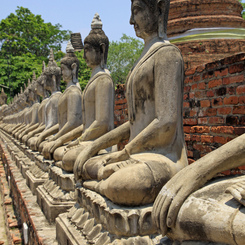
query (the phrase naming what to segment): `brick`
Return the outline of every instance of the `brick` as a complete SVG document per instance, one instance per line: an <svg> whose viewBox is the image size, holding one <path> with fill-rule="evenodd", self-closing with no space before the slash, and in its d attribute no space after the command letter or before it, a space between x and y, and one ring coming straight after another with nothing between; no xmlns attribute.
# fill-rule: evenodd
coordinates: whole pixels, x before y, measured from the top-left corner
<svg viewBox="0 0 245 245"><path fill-rule="evenodd" d="M201 65L197 67L196 70L198 73L199 73L205 70L205 65Z"/></svg>
<svg viewBox="0 0 245 245"><path fill-rule="evenodd" d="M221 98L216 98L212 100L212 106L219 106L223 105L223 99Z"/></svg>
<svg viewBox="0 0 245 245"><path fill-rule="evenodd" d="M189 134L185 134L185 141L191 141L191 135Z"/></svg>
<svg viewBox="0 0 245 245"><path fill-rule="evenodd" d="M190 92L191 88L190 86L184 86L184 90L185 94L186 92Z"/></svg>
<svg viewBox="0 0 245 245"><path fill-rule="evenodd" d="M184 129L184 133L190 133L191 132L191 128L193 127L190 126L184 126L183 129Z"/></svg>
<svg viewBox="0 0 245 245"><path fill-rule="evenodd" d="M208 124L208 118L204 117L205 118L198 118L198 124Z"/></svg>
<svg viewBox="0 0 245 245"><path fill-rule="evenodd" d="M236 87L227 87L227 94L231 95L235 95L236 93Z"/></svg>
<svg viewBox="0 0 245 245"><path fill-rule="evenodd" d="M210 127L208 126L195 126L191 128L191 133L200 133L198 134L209 133L210 131Z"/></svg>
<svg viewBox="0 0 245 245"><path fill-rule="evenodd" d="M232 108L230 107L224 107L222 108L218 108L217 110L217 114L220 115L228 115L232 112Z"/></svg>
<svg viewBox="0 0 245 245"><path fill-rule="evenodd" d="M225 99L223 101L224 105L237 105L239 101L239 98L236 96L232 96L227 98L223 98Z"/></svg>
<svg viewBox="0 0 245 245"><path fill-rule="evenodd" d="M245 165L243 166L242 166L237 167L241 170L245 170Z"/></svg>
<svg viewBox="0 0 245 245"><path fill-rule="evenodd" d="M231 171L229 170L225 171L224 171L221 173L227 176L231 175Z"/></svg>
<svg viewBox="0 0 245 245"><path fill-rule="evenodd" d="M236 83L240 83L244 81L244 75L240 75L236 76L223 78L223 84L227 84L225 85Z"/></svg>
<svg viewBox="0 0 245 245"><path fill-rule="evenodd" d="M186 76L193 75L195 73L196 69L196 67L194 67L192 68L187 70L185 73Z"/></svg>
<svg viewBox="0 0 245 245"><path fill-rule="evenodd" d="M213 127L211 128L211 132L218 134L233 134L234 132L234 127L232 126L216 126L218 127Z"/></svg>
<svg viewBox="0 0 245 245"><path fill-rule="evenodd" d="M126 104L127 102L126 98L124 99L115 100L115 104Z"/></svg>
<svg viewBox="0 0 245 245"><path fill-rule="evenodd" d="M227 138L226 137L218 136L214 136L214 143L218 143L222 144L222 145L227 143Z"/></svg>
<svg viewBox="0 0 245 245"><path fill-rule="evenodd" d="M183 102L183 107L185 108L189 108L190 107L190 103L188 102Z"/></svg>
<svg viewBox="0 0 245 245"><path fill-rule="evenodd" d="M236 135L239 136L245 133L245 127L235 127L234 130Z"/></svg>
<svg viewBox="0 0 245 245"><path fill-rule="evenodd" d="M193 91L197 89L197 84L193 84L191 87L192 92Z"/></svg>
<svg viewBox="0 0 245 245"><path fill-rule="evenodd" d="M192 164L196 161L195 160L188 158L188 162L190 166Z"/></svg>
<svg viewBox="0 0 245 245"><path fill-rule="evenodd" d="M209 116L216 116L217 114L217 109L215 108L208 108L206 111L206 115Z"/></svg>
<svg viewBox="0 0 245 245"><path fill-rule="evenodd" d="M211 80L208 84L208 88L212 88L217 87L221 85L222 85L222 80L220 79L213 79L215 80Z"/></svg>
<svg viewBox="0 0 245 245"><path fill-rule="evenodd" d="M201 76L199 74L198 76L194 76L193 80L195 81L193 82L197 82L201 80Z"/></svg>
<svg viewBox="0 0 245 245"><path fill-rule="evenodd" d="M193 152L191 151L187 151L188 158L189 157L193 157Z"/></svg>
<svg viewBox="0 0 245 245"><path fill-rule="evenodd" d="M212 151L213 150L210 146L198 143L193 143L193 148L201 152L202 153L208 153Z"/></svg>
<svg viewBox="0 0 245 245"><path fill-rule="evenodd" d="M237 87L236 91L238 95L243 94L245 94L245 85L241 85Z"/></svg>
<svg viewBox="0 0 245 245"><path fill-rule="evenodd" d="M190 92L189 94L189 98L192 99L195 97L195 93L194 92Z"/></svg>
<svg viewBox="0 0 245 245"><path fill-rule="evenodd" d="M190 112L190 117L196 117L197 115L197 109L192 109Z"/></svg>
<svg viewBox="0 0 245 245"><path fill-rule="evenodd" d="M184 125L197 125L197 119L184 119L183 122Z"/></svg>
<svg viewBox="0 0 245 245"><path fill-rule="evenodd" d="M207 107L211 107L209 106L211 105L209 100L203 100L199 103L201 103L201 107L203 108Z"/></svg>
<svg viewBox="0 0 245 245"><path fill-rule="evenodd" d="M245 96L239 96L239 104L245 104Z"/></svg>
<svg viewBox="0 0 245 245"><path fill-rule="evenodd" d="M189 99L189 94L187 93L183 95L183 99L184 101Z"/></svg>
<svg viewBox="0 0 245 245"><path fill-rule="evenodd" d="M224 68L226 69L222 69L215 71L215 77L220 77L221 76L222 77L228 75L228 68Z"/></svg>
<svg viewBox="0 0 245 245"><path fill-rule="evenodd" d="M237 106L233 107L233 114L241 114L245 115L245 106Z"/></svg>
<svg viewBox="0 0 245 245"><path fill-rule="evenodd" d="M199 142L201 141L201 136L199 135L192 135L191 138L192 142L196 142L194 141Z"/></svg>
<svg viewBox="0 0 245 245"><path fill-rule="evenodd" d="M206 97L214 97L215 93L214 95L214 91L210 91L212 90L208 91L207 91L206 95L208 96Z"/></svg>
<svg viewBox="0 0 245 245"><path fill-rule="evenodd" d="M224 123L224 119L221 117L210 117L208 121L210 125L211 124L223 124Z"/></svg>
<svg viewBox="0 0 245 245"><path fill-rule="evenodd" d="M198 99L202 98L206 98L206 92L204 91L198 91L196 92L195 93L195 98L199 98Z"/></svg>
<svg viewBox="0 0 245 245"><path fill-rule="evenodd" d="M199 90L203 90L206 89L206 83L204 82L202 82L198 84L198 88Z"/></svg>
<svg viewBox="0 0 245 245"><path fill-rule="evenodd" d="M201 138L201 142L204 143L213 143L213 139L214 141L213 136L206 135L202 135Z"/></svg>
<svg viewBox="0 0 245 245"><path fill-rule="evenodd" d="M184 81L185 84L192 83L193 81L193 76L189 76L191 77L186 77Z"/></svg>
<svg viewBox="0 0 245 245"><path fill-rule="evenodd" d="M232 74L242 72L245 70L245 64L243 63L239 64L236 64L229 67L229 73Z"/></svg>

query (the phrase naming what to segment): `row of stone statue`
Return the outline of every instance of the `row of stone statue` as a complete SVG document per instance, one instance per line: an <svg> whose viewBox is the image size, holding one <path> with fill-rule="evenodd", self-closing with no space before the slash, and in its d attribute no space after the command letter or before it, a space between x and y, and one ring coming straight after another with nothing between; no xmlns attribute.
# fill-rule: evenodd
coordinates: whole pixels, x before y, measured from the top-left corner
<svg viewBox="0 0 245 245"><path fill-rule="evenodd" d="M76 181L81 182L83 186L106 197L116 204L127 206L140 206L154 203L153 210L153 219L163 234L177 240L196 240L222 242L226 241L230 244L242 244L245 239L244 185L241 177L215 183L208 186L191 195L219 172L244 164L245 158L244 144L245 134L201 159L192 165L188 166L183 130L182 113L182 106L184 71L183 59L178 48L168 42L166 38L166 30L169 7L169 0L132 0L130 24L134 25L136 35L144 40L145 46L140 58L131 70L126 83L126 92L129 121L114 129L114 85L106 66L109 41L102 29L102 24L98 15L93 19L91 31L84 41L84 57L88 66L92 69L91 79L82 93L78 81L79 63L69 42L66 50L67 54L61 61L61 69L56 64L51 50L48 66L43 68L43 73L37 80L34 76L31 84L20 94L11 107L11 112L3 120L1 128L30 147L34 151L40 151L46 159L54 159L55 165L68 172L74 172ZM116 151L114 146L126 138L130 141L122 151ZM63 94L59 91L61 74L67 86ZM40 104L37 99L38 94L44 98ZM229 200L235 203L226 205ZM224 223L224 215L228 218ZM47 91L52 95L47 97Z"/></svg>

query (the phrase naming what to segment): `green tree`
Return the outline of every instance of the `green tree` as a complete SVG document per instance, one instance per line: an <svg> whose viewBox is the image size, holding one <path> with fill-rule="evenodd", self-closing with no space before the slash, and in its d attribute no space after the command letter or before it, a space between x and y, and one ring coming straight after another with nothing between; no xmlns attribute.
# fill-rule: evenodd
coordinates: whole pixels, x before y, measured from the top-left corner
<svg viewBox="0 0 245 245"><path fill-rule="evenodd" d="M241 4L243 8L242 15L242 16L245 21L245 3L243 2L241 1L243 0L239 0L239 1Z"/></svg>
<svg viewBox="0 0 245 245"><path fill-rule="evenodd" d="M38 77L41 74L42 70L42 60L37 58L36 56L29 53L25 54L21 55L23 56L12 56L11 58L7 57L0 57L0 84L1 84L10 88L7 90L5 89L6 94L11 95L11 97L20 92L20 88L24 86L24 84L27 84L28 79L32 77L33 72L35 72Z"/></svg>
<svg viewBox="0 0 245 245"><path fill-rule="evenodd" d="M44 23L44 21L41 17L41 15L36 15L32 14L30 10L22 7L17 7L16 14L12 13L5 19L1 20L0 25L0 35L1 53L6 52L10 52L14 56L19 56L26 53L30 53L35 55L38 57L48 57L50 48L53 48L54 52L56 52L61 49L61 45L64 40L69 40L70 36L70 31L64 30L59 30L62 26L59 24L53 25L50 23Z"/></svg>
<svg viewBox="0 0 245 245"><path fill-rule="evenodd" d="M11 86L9 90L5 90L7 94L13 96L20 91L20 88L25 82L26 84L29 77L31 79L33 71L39 76L41 72L43 59L47 64L50 49L53 48L55 56L59 61L65 54L61 51L61 45L63 41L69 40L70 35L70 31L66 30L61 30L61 24L52 25L51 23L45 23L41 16L32 14L30 10L22 7L18 7L15 13L11 13L6 19L1 20L0 25L0 84L7 86Z"/></svg>
<svg viewBox="0 0 245 245"><path fill-rule="evenodd" d="M130 70L135 62L139 57L143 49L143 42L135 38L127 36L128 35L124 34L123 35L118 43L118 41L114 41L110 42L110 44L108 56L108 69L110 70L112 78L115 84L117 84L124 83Z"/></svg>

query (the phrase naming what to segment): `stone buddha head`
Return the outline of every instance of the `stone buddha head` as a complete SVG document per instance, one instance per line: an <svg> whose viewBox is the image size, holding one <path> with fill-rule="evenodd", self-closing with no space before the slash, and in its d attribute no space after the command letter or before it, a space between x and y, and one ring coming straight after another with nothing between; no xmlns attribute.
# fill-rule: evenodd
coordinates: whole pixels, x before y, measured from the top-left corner
<svg viewBox="0 0 245 245"><path fill-rule="evenodd" d="M74 48L72 46L71 42L69 41L66 48L66 55L61 61L61 70L63 78L63 80L67 82L72 81L75 85L78 81L78 75L79 65L79 61L74 52Z"/></svg>
<svg viewBox="0 0 245 245"><path fill-rule="evenodd" d="M149 36L157 32L159 38L166 40L167 38L167 27L168 17L170 5L170 0L131 0L131 11L130 24L133 25L137 36L145 40Z"/></svg>
<svg viewBox="0 0 245 245"><path fill-rule="evenodd" d="M44 75L45 77L44 82L44 88L51 92L56 91L60 91L61 70L57 65L57 64L54 59L54 56L52 48L50 51L49 62L47 67L45 68L44 69Z"/></svg>
<svg viewBox="0 0 245 245"><path fill-rule="evenodd" d="M88 67L93 68L99 65L100 65L103 70L106 66L108 53L109 45L109 40L102 29L102 23L98 14L95 14L94 18L91 25L91 29L92 29L87 37L85 38L84 43L84 58L88 66Z"/></svg>

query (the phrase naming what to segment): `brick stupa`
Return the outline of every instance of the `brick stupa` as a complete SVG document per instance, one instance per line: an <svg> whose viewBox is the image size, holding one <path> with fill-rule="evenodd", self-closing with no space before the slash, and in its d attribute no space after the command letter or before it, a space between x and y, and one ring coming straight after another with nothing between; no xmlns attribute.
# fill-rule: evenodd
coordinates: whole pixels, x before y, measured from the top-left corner
<svg viewBox="0 0 245 245"><path fill-rule="evenodd" d="M242 7L238 0L171 0L171 3L168 26L168 36L171 42L178 46L181 50L184 56L186 69L204 63L210 62L245 51L245 20L241 17Z"/></svg>

